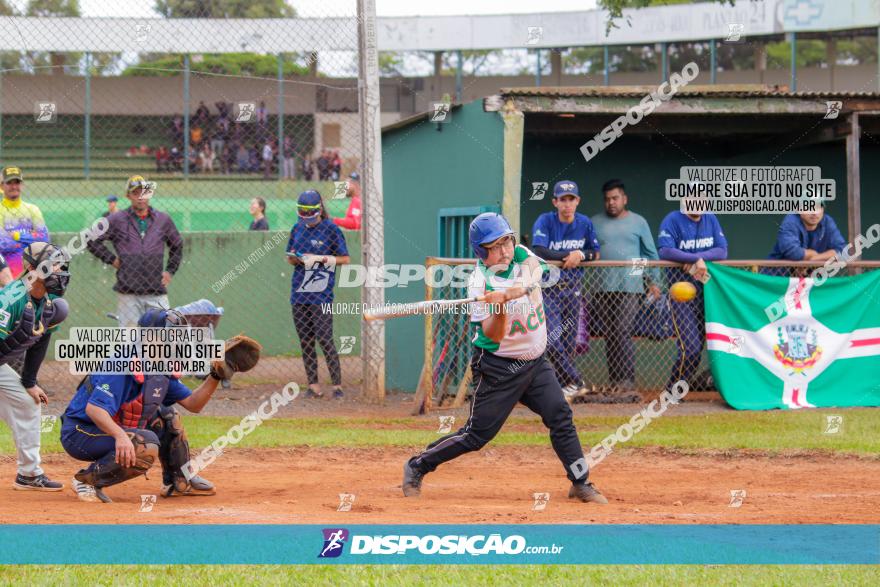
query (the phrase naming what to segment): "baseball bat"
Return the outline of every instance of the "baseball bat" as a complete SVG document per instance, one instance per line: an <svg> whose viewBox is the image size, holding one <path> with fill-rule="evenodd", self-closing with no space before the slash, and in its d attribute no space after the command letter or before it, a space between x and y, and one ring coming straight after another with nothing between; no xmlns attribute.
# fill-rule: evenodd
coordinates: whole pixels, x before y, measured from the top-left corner
<svg viewBox="0 0 880 587"><path fill-rule="evenodd" d="M480 302L485 300L485 296L477 296L473 297L447 300L429 300L402 304L391 306L386 309L364 312L363 317L367 321L382 320L406 316L421 315L432 313L440 313L439 310L461 305L465 305L474 302ZM535 289L539 287L539 283L523 288L523 295L528 295Z"/></svg>
<svg viewBox="0 0 880 587"><path fill-rule="evenodd" d="M406 316L417 315L422 315L432 313L438 313L437 310L485 300L483 295L475 297L447 300L431 300L401 304L389 307L386 309L364 312L363 316L366 321L382 320Z"/></svg>

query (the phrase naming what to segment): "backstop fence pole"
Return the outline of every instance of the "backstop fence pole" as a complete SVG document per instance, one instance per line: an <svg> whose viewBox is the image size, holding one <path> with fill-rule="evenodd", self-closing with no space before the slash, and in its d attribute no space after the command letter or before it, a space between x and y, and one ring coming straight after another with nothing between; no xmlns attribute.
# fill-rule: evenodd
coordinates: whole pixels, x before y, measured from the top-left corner
<svg viewBox="0 0 880 587"><path fill-rule="evenodd" d="M359 66L360 79L358 104L362 152L362 193L364 210L362 240L363 262L367 267L380 267L384 262L384 230L382 180L381 117L375 0L358 0L357 6L358 22ZM382 321L361 322L361 344L364 398L379 402L385 401L385 329ZM362 300L366 307L376 307L384 303L384 290L380 287L364 286L362 290Z"/></svg>

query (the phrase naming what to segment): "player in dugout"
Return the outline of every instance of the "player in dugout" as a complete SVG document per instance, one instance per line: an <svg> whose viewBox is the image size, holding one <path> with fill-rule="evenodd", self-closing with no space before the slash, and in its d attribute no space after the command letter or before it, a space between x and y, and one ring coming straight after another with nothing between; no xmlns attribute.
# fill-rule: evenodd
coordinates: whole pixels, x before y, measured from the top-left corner
<svg viewBox="0 0 880 587"><path fill-rule="evenodd" d="M705 261L719 261L727 258L728 243L715 214L685 214L677 210L669 213L661 223L657 241L660 259L684 264L682 269L671 268L666 272L670 284L681 281L693 283L697 290L696 298L687 302L675 302L671 304L671 315L674 332L678 340L678 354L665 388L669 390L680 380L685 380L692 389L706 389L712 387L709 373L702 373L699 380L695 380L694 376L701 362L705 336L705 311L702 291L704 280L709 277Z"/></svg>
<svg viewBox="0 0 880 587"><path fill-rule="evenodd" d="M545 289L545 305L547 316L547 328L551 334L547 356L555 368L566 399L570 403L588 392L574 361L576 348L577 328L568 326L578 324L584 290L584 269L578 267L581 262L598 260L600 256L600 245L591 220L585 215L576 212L580 201L578 185L570 180L561 180L554 185L552 203L557 210L541 214L535 222L532 231L532 248L537 256L546 260L555 260L563 263L559 281L556 285Z"/></svg>
<svg viewBox="0 0 880 587"><path fill-rule="evenodd" d="M805 261L823 262L833 257L846 247L846 242L832 217L826 215L825 203L823 200L817 210L813 212L786 215L780 224L776 242L769 258L776 260ZM792 272L788 268L774 267L761 272L777 275L787 276Z"/></svg>

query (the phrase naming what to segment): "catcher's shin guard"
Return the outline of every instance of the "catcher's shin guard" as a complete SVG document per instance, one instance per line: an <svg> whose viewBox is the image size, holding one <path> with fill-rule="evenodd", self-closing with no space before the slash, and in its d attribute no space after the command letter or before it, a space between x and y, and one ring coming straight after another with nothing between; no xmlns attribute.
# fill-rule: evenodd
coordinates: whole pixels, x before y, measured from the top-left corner
<svg viewBox="0 0 880 587"><path fill-rule="evenodd" d="M182 468L190 459L190 451L184 428L179 414L172 406L162 406L156 418L149 424L150 429L154 431L159 438L160 442L158 455L163 471L163 485L172 487L179 492L184 493L190 489L190 483L183 474Z"/></svg>
<svg viewBox="0 0 880 587"><path fill-rule="evenodd" d="M75 479L83 483L99 488L107 487L118 484L146 473L158 457L159 451L159 446L145 435L129 431L127 433L135 448L136 463L130 467L123 466L115 462L115 454L111 453L99 461L94 462L88 467L79 471L75 475Z"/></svg>

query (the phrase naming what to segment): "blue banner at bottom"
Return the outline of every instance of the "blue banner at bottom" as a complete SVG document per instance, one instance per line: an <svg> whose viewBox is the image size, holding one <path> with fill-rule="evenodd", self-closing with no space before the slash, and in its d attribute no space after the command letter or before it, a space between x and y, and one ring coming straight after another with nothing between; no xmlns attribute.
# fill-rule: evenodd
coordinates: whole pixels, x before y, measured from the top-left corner
<svg viewBox="0 0 880 587"><path fill-rule="evenodd" d="M0 564L880 564L880 525L349 525L345 526L299 525L0 525Z"/></svg>

